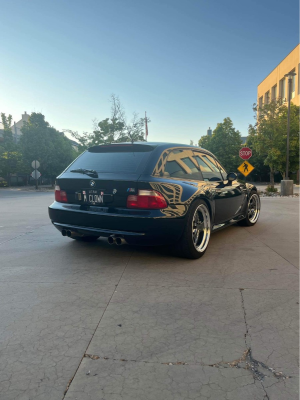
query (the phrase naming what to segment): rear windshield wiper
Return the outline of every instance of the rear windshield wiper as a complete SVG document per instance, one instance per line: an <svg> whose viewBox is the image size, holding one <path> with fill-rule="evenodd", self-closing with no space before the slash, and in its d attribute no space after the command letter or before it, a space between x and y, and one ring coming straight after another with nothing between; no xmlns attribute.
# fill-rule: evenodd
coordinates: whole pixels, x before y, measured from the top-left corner
<svg viewBox="0 0 300 400"><path fill-rule="evenodd" d="M90 169L85 169L79 168L81 169L75 169L70 171L70 172L86 174L91 176L96 177L98 178L98 174L97 171Z"/></svg>

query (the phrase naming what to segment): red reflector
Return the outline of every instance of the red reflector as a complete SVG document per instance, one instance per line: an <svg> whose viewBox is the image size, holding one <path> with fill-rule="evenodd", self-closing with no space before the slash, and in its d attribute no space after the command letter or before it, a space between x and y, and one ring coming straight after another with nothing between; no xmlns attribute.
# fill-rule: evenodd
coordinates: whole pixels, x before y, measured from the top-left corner
<svg viewBox="0 0 300 400"><path fill-rule="evenodd" d="M61 191L59 186L55 186L55 200L58 202L65 202L69 201L67 199L67 195L65 191L62 190Z"/></svg>
<svg viewBox="0 0 300 400"><path fill-rule="evenodd" d="M133 195L129 195L127 199L127 208L137 208L138 198L138 196Z"/></svg>
<svg viewBox="0 0 300 400"><path fill-rule="evenodd" d="M156 191L140 190L139 191L138 195L129 195L127 199L127 208L151 209L162 209L167 207L167 203L165 199L162 195L162 194Z"/></svg>

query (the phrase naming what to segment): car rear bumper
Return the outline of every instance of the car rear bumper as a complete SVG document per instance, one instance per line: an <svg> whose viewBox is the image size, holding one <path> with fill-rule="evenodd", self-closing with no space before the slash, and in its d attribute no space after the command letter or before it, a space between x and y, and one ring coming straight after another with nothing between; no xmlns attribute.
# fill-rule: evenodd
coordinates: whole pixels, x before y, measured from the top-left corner
<svg viewBox="0 0 300 400"><path fill-rule="evenodd" d="M108 237L112 235L124 237L128 243L132 243L145 245L150 244L156 244L173 243L181 237L184 227L185 221L185 217L178 217L168 218L162 214L160 210L109 209L104 207L97 207L91 206L84 209L79 205L55 202L49 208L49 217L56 228L60 231L65 230L69 230L75 233L86 235Z"/></svg>

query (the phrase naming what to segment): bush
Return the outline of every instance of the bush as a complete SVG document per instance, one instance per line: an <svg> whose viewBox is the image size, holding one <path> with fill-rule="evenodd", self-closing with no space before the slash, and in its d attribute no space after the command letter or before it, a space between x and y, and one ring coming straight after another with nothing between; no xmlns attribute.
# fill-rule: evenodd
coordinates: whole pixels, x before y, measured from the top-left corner
<svg viewBox="0 0 300 400"><path fill-rule="evenodd" d="M7 181L3 180L5 179L0 178L0 187L7 187L8 185Z"/></svg>
<svg viewBox="0 0 300 400"><path fill-rule="evenodd" d="M269 193L277 193L278 191L278 189L269 185L268 187L267 185L266 192Z"/></svg>

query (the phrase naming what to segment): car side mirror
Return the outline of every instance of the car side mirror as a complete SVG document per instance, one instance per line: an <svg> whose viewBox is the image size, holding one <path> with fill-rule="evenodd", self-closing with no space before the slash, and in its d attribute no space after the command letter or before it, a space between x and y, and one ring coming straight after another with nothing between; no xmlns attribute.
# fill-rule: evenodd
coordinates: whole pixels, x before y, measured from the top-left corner
<svg viewBox="0 0 300 400"><path fill-rule="evenodd" d="M230 172L227 176L228 184L231 185L233 181L237 180L237 174L233 172Z"/></svg>

